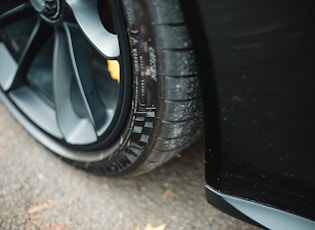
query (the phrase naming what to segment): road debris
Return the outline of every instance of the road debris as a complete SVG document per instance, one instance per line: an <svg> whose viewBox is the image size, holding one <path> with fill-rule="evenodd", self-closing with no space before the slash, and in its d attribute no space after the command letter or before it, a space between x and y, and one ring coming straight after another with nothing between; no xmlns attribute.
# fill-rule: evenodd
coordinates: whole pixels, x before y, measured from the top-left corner
<svg viewBox="0 0 315 230"><path fill-rule="evenodd" d="M171 195L172 191L169 189L165 190L162 194L162 198L166 199L167 198Z"/></svg>
<svg viewBox="0 0 315 230"><path fill-rule="evenodd" d="M163 224L157 227L152 227L152 225L151 224L147 224L145 228L145 230L165 230L167 225L165 224Z"/></svg>
<svg viewBox="0 0 315 230"><path fill-rule="evenodd" d="M48 200L48 201L42 204L32 206L28 209L28 213L31 215L41 211L44 210L51 208L53 206L53 202L50 200Z"/></svg>

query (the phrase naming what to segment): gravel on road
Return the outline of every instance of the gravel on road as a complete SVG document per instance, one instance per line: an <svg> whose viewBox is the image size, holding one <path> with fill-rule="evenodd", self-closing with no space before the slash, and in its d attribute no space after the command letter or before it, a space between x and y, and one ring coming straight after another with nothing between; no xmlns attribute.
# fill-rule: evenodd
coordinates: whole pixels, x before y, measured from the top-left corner
<svg viewBox="0 0 315 230"><path fill-rule="evenodd" d="M204 189L203 149L201 140L196 143L163 166L147 174L132 178L114 178L98 177L74 168L65 163L37 142L21 128L6 110L4 106L0 103L0 221L0 229L34 229L49 230L80 229L116 229L147 230L156 229L160 230L177 229L258 229L252 226L242 222L222 213L208 204L205 198Z"/></svg>

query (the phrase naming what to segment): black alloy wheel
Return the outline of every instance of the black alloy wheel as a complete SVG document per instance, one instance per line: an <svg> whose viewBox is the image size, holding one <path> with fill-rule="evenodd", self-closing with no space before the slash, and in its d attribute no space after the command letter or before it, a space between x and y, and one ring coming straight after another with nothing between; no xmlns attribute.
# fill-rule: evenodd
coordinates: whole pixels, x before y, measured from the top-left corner
<svg viewBox="0 0 315 230"><path fill-rule="evenodd" d="M187 65L187 60L194 61L186 26L183 22L173 25L171 21L165 26L155 26L154 20L159 20L159 15L155 12L166 11L165 6L172 7L179 19L183 20L178 2L159 3L159 1L100 0L2 0L0 6L0 98L23 127L39 141L68 162L78 167L98 174L113 175L132 172L138 174L149 170L166 161L198 137L201 118L198 79L194 64L178 69L179 73L166 73L172 66ZM163 37L170 29L179 32L187 47L170 47L174 42L163 43L170 37ZM160 52L160 48L171 53L175 50L182 56ZM176 96L167 98L173 89ZM186 113L186 116L172 114L176 113ZM171 135L163 135L168 129ZM172 127L177 127L176 133L172 131ZM182 128L188 125L188 131ZM154 155L165 152L158 157ZM140 11L139 15L134 13Z"/></svg>

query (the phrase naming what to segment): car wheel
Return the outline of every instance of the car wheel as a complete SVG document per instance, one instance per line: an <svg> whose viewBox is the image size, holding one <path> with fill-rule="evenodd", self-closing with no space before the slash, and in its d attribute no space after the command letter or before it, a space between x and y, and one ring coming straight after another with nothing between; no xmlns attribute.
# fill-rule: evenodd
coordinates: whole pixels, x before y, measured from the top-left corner
<svg viewBox="0 0 315 230"><path fill-rule="evenodd" d="M149 171L165 162L196 139L200 135L201 115L201 108L198 77L192 49L182 12L177 0L162 1L158 0L90 0L86 1L70 0L3 0L0 4L0 73L1 99L21 125L40 142L66 161L79 168L101 175L138 174Z"/></svg>

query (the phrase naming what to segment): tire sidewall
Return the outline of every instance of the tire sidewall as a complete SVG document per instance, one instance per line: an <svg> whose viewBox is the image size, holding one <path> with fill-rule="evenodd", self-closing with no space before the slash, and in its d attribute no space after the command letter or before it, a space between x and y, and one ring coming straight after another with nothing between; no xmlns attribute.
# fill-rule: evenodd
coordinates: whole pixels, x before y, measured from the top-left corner
<svg viewBox="0 0 315 230"><path fill-rule="evenodd" d="M153 135L158 128L157 120L159 109L160 90L158 77L157 56L154 37L154 33L150 22L152 21L150 17L148 7L145 1L125 0L121 0L121 6L126 25L130 49L132 68L132 76L125 76L133 78L132 92L131 112L124 133L123 140L118 150L108 157L100 162L90 163L89 167L91 171L98 174L117 175L128 173L139 166L147 157L152 150L156 137Z"/></svg>

